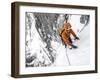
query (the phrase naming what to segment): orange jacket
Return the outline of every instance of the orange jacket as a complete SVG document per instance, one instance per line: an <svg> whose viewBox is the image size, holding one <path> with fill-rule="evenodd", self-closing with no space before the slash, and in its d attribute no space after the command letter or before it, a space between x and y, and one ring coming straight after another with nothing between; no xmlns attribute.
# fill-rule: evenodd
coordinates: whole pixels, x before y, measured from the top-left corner
<svg viewBox="0 0 100 80"><path fill-rule="evenodd" d="M68 23L64 21L64 29L61 34L62 39L64 43L64 44L68 45L66 44L71 45L72 45L72 42L70 37L71 33L75 38L76 36L76 35L72 29L71 30L71 26L70 23Z"/></svg>

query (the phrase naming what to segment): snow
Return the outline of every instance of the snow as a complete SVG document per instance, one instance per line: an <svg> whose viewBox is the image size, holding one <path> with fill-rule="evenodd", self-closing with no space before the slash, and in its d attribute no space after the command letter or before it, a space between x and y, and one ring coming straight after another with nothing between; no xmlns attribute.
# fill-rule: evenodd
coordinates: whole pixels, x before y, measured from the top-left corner
<svg viewBox="0 0 100 80"><path fill-rule="evenodd" d="M50 60L48 58L47 54L45 52L46 52L45 46L46 46L45 43L43 43L38 32L37 31L34 23L35 23L35 18L34 18L32 13L27 13L31 18L29 21L33 21L31 22L31 30L26 30L27 33L27 35L26 35L26 41L28 41L28 46L26 46L26 57L35 56L36 57L36 60L33 61L33 62L31 62L31 64L28 64L28 65L33 65L34 64L35 65L36 64L36 67L38 65L39 62L43 63L44 62L44 58L43 57L45 57L46 60L45 62L47 62L48 65L50 63ZM29 56L27 56L28 55L28 53L32 53ZM42 48L44 48L44 50ZM31 36L30 36L31 33ZM37 61L35 62L35 61ZM45 50L45 51L44 50ZM34 63L33 63L34 62Z"/></svg>
<svg viewBox="0 0 100 80"><path fill-rule="evenodd" d="M82 32L78 33L80 35L78 35L80 39L80 40L74 42L74 44L78 46L78 48L76 49L72 49L72 50L67 47L66 49L65 47L61 45L57 50L58 54L57 58L55 62L56 66L60 65L61 66L67 66L65 65L70 66L76 66L89 65L90 61L90 56L89 58L90 54L90 49L89 45L90 47L89 36L89 25L87 25ZM79 21L80 16L77 16L77 17L73 15L72 17L71 15L71 20L70 20L72 25L74 25L73 28L73 29L77 31L77 29L81 30L82 28L83 27L84 27L82 24L78 24L79 23L78 21ZM79 25L78 26L77 28L77 25L75 25L75 22L77 24ZM69 63L70 61L70 65Z"/></svg>
<svg viewBox="0 0 100 80"><path fill-rule="evenodd" d="M61 44L59 48L57 50L57 54L56 59L53 65L56 66L68 66L69 65L68 60L68 58L66 56L67 51L66 51L65 47Z"/></svg>

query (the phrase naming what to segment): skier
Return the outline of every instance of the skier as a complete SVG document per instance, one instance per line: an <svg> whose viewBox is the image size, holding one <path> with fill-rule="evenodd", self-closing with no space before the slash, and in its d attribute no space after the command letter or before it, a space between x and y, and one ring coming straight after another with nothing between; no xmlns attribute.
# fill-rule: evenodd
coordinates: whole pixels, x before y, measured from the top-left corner
<svg viewBox="0 0 100 80"><path fill-rule="evenodd" d="M77 46L73 45L71 38L71 33L75 38L75 40L79 40L79 36L78 38L75 33L71 28L71 25L68 21L68 16L67 19L65 15L65 20L63 26L63 28L60 34L62 40L65 45L66 48L67 44L70 49L75 48L77 48Z"/></svg>

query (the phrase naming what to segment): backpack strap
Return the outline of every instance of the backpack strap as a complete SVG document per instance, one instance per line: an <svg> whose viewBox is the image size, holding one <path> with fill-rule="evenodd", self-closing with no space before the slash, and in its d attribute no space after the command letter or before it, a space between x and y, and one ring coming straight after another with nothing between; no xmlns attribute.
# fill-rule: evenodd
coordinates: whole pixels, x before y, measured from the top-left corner
<svg viewBox="0 0 100 80"><path fill-rule="evenodd" d="M61 36L62 34L63 33L65 29L63 29L60 34Z"/></svg>

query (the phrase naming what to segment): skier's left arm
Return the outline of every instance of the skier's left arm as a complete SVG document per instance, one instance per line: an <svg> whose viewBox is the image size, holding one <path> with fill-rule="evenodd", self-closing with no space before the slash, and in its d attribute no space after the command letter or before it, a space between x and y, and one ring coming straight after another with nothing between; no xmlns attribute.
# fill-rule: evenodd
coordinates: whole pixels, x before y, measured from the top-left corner
<svg viewBox="0 0 100 80"><path fill-rule="evenodd" d="M70 30L71 34L75 37L75 41L76 39L79 40L79 36L78 38L75 33L71 28ZM70 23L69 26L71 27Z"/></svg>
<svg viewBox="0 0 100 80"><path fill-rule="evenodd" d="M70 28L71 33L75 38L75 40L79 40L79 38L80 37L76 36L75 32L71 29Z"/></svg>

